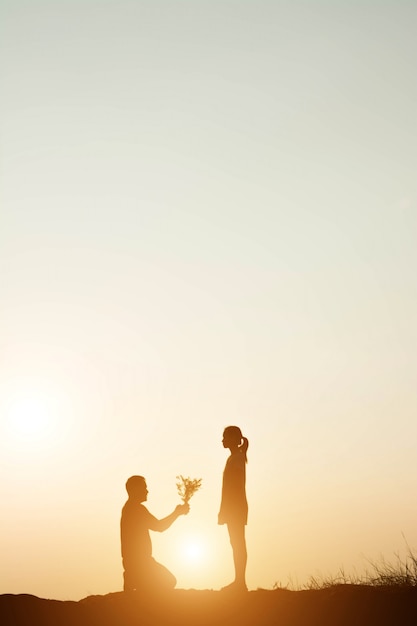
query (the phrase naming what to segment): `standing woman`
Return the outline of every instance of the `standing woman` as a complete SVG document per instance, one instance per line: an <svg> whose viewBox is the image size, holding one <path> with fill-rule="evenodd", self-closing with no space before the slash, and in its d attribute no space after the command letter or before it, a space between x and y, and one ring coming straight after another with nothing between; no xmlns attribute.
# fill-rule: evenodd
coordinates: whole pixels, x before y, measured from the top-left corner
<svg viewBox="0 0 417 626"><path fill-rule="evenodd" d="M247 523L248 507L246 496L246 471L248 439L242 436L240 428L236 426L228 426L223 432L223 447L230 449L230 455L227 460L223 475L222 495L218 523L227 525L232 548L235 572L235 580L223 589L238 590L247 590L245 577L247 558L247 554L245 534L245 527Z"/></svg>

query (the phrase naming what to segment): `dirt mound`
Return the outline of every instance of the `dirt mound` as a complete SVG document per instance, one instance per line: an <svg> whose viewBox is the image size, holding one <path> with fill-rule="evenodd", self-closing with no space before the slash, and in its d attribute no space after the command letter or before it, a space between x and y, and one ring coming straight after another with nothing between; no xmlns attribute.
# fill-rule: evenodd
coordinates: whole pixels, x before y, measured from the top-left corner
<svg viewBox="0 0 417 626"><path fill-rule="evenodd" d="M177 590L162 596L157 594L141 597L137 594L113 593L103 596L90 596L78 602L43 599L25 594L17 595L7 594L0 596L0 622L5 626L275 626L414 626L417 622L417 588L372 587L353 585L342 585L331 589L300 591L276 590L259 590L241 594L220 591L196 590Z"/></svg>

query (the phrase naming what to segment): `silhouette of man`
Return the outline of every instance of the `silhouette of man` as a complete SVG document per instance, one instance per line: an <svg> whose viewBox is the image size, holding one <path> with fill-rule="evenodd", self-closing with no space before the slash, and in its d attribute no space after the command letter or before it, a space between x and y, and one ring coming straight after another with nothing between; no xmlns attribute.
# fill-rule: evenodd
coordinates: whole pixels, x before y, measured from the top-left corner
<svg viewBox="0 0 417 626"><path fill-rule="evenodd" d="M142 503L147 500L148 491L145 478L141 476L131 476L126 483L126 488L129 497L122 510L121 519L121 548L124 572L124 591L145 590L157 589L161 590L173 589L176 584L176 578L168 569L154 560L152 556L152 545L149 530L162 532L169 528L178 517L189 513L189 504L178 505L171 514L161 520L154 517Z"/></svg>

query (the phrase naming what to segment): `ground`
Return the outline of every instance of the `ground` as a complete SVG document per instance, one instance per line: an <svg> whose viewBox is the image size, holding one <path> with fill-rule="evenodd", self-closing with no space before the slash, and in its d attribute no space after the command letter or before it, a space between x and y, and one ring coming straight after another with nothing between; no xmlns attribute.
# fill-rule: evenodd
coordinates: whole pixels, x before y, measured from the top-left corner
<svg viewBox="0 0 417 626"><path fill-rule="evenodd" d="M363 585L340 585L327 589L299 591L260 589L241 594L207 590L176 590L165 596L156 595L144 598L137 594L111 593L104 596L91 596L77 602L43 599L25 594L0 596L0 622L7 626L276 626L414 626L417 622L417 587L371 587Z"/></svg>

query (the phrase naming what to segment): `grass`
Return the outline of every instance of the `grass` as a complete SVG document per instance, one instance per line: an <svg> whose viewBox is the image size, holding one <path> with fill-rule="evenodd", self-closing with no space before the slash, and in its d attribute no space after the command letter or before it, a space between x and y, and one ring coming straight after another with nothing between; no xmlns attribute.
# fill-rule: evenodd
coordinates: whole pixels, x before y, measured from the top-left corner
<svg viewBox="0 0 417 626"><path fill-rule="evenodd" d="M393 563L388 561L382 556L380 562L368 561L372 569L367 571L362 576L347 574L342 567L335 575L329 576L311 576L303 586L295 585L290 581L288 585L284 586L276 582L272 588L277 589L314 590L327 589L342 585L363 585L375 587L417 587L417 554L413 552L407 544L407 551L405 557L395 554L396 559Z"/></svg>
<svg viewBox="0 0 417 626"><path fill-rule="evenodd" d="M373 574L368 576L368 584L375 586L400 586L413 587L417 586L417 555L413 553L407 545L407 554L403 560L397 553L394 565L382 558L380 563L371 562L373 569Z"/></svg>

